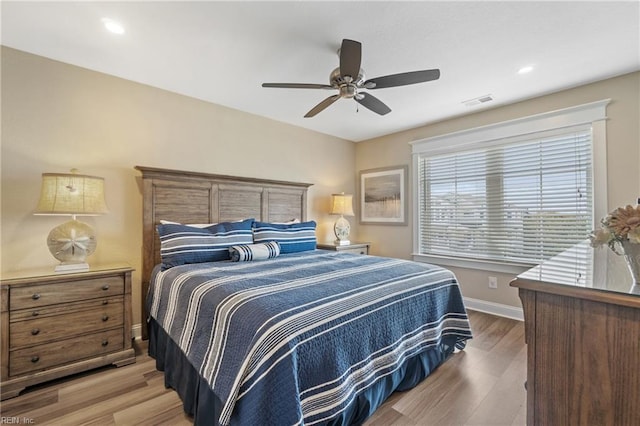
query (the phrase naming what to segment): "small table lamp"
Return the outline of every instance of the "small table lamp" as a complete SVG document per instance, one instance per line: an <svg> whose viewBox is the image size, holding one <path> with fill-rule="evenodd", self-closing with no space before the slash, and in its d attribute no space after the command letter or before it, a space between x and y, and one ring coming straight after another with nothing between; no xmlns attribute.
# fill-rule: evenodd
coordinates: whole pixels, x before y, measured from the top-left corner
<svg viewBox="0 0 640 426"><path fill-rule="evenodd" d="M47 239L49 249L53 256L62 263L55 267L55 272L74 272L90 269L85 258L95 251L97 242L94 230L87 224L76 220L76 216L95 216L107 213L107 208L104 195L104 178L78 174L76 169L72 169L70 174L48 173L43 173L40 199L34 215L54 215L71 216L72 220L58 226L51 230Z"/></svg>
<svg viewBox="0 0 640 426"><path fill-rule="evenodd" d="M340 194L332 194L330 214L335 215L340 215L340 216L335 223L334 228L334 232L336 236L335 245L347 245L351 243L348 239L350 231L350 224L343 216L354 216L352 201L353 196L349 194L344 194L344 192Z"/></svg>

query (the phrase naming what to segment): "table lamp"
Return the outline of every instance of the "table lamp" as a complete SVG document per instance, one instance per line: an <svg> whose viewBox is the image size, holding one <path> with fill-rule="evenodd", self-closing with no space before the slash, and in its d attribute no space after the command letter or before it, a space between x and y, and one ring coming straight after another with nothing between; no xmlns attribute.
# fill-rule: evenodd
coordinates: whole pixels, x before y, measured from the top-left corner
<svg viewBox="0 0 640 426"><path fill-rule="evenodd" d="M334 232L336 236L335 245L349 245L350 243L349 239L348 239L350 231L350 224L343 216L354 216L352 202L353 196L349 194L344 194L344 192L339 194L332 194L330 215L340 215L334 225Z"/></svg>
<svg viewBox="0 0 640 426"><path fill-rule="evenodd" d="M100 177L78 174L76 169L72 169L70 174L52 173L43 173L40 199L34 215L49 215L72 216L71 220L52 229L48 236L47 241L50 252L61 263L55 267L55 272L75 272L90 269L85 259L95 251L97 243L95 232L88 224L76 220L76 216L95 216L107 213L107 208L104 196L104 179Z"/></svg>

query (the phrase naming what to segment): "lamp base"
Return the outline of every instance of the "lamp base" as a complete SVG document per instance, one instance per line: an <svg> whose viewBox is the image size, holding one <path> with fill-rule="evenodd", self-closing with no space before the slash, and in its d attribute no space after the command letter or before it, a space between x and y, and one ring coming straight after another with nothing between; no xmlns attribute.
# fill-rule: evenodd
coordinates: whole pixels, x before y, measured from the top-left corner
<svg viewBox="0 0 640 426"><path fill-rule="evenodd" d="M89 265L85 262L80 262L76 263L61 263L56 266L55 271L57 273L72 273L85 271L89 271Z"/></svg>
<svg viewBox="0 0 640 426"><path fill-rule="evenodd" d="M74 219L58 226L52 229L47 238L47 242L50 252L60 263L61 270L66 270L68 266L73 271L89 269L85 259L95 251L97 243L94 230L87 224ZM83 267L76 265L86 265Z"/></svg>
<svg viewBox="0 0 640 426"><path fill-rule="evenodd" d="M335 245L347 245L351 243L348 239L350 231L350 225L348 221L341 215L337 220L334 225L334 233L336 237Z"/></svg>

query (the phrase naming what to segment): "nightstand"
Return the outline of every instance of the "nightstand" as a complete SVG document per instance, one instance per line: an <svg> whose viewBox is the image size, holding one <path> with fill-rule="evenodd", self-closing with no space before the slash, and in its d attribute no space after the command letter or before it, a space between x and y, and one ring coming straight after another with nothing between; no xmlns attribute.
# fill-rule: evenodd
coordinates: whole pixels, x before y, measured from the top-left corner
<svg viewBox="0 0 640 426"><path fill-rule="evenodd" d="M131 281L132 269L127 265L119 264L92 268L88 271L78 273L56 274L53 269L5 274L0 282L1 359L0 382L0 400L17 396L25 387L109 364L120 366L135 363L135 354L132 346Z"/></svg>
<svg viewBox="0 0 640 426"><path fill-rule="evenodd" d="M357 254L368 255L369 251L370 243L359 243L353 242L347 245L337 245L333 243L329 243L317 244L318 249L332 250L340 252L353 253Z"/></svg>

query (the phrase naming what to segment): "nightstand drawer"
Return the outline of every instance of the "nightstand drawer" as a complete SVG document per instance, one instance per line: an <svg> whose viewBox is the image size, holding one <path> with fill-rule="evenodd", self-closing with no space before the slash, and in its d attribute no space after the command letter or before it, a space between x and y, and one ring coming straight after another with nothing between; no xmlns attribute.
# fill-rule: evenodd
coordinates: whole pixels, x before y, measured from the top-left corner
<svg viewBox="0 0 640 426"><path fill-rule="evenodd" d="M11 351L9 357L9 376L13 376L41 370L100 355L121 350L124 346L123 330L122 328L94 334L82 336L23 349Z"/></svg>
<svg viewBox="0 0 640 426"><path fill-rule="evenodd" d="M124 300L123 295L116 295L118 296L93 299L53 305L11 311L9 318L11 323L22 321L49 317L87 310L97 310L102 309L106 306L112 304L123 304Z"/></svg>
<svg viewBox="0 0 640 426"><path fill-rule="evenodd" d="M368 253L368 249L365 245L364 247L346 248L341 248L339 251L342 253L351 253L356 254L367 255Z"/></svg>
<svg viewBox="0 0 640 426"><path fill-rule="evenodd" d="M32 346L48 342L53 340L122 326L124 318L124 312L122 298L110 300L112 303L89 309L79 305L75 311L53 316L47 316L45 311L42 317L13 323L10 329L10 335L9 344L10 350L27 346Z"/></svg>
<svg viewBox="0 0 640 426"><path fill-rule="evenodd" d="M9 302L11 311L21 309L40 307L53 304L64 303L95 298L119 295L124 293L124 280L120 277L102 277L102 278L79 280L56 284L26 286L14 287L10 288L10 297Z"/></svg>

